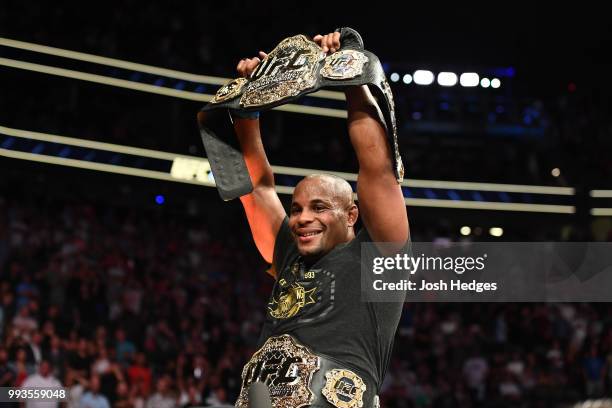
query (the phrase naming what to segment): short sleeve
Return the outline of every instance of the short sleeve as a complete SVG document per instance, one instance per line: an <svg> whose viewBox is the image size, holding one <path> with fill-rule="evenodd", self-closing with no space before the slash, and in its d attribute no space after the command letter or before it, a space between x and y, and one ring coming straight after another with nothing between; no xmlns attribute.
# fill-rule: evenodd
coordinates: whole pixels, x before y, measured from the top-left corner
<svg viewBox="0 0 612 408"><path fill-rule="evenodd" d="M269 272L275 279L278 276L277 271L281 271L285 264L290 253L295 249L295 244L288 223L288 218L285 217L278 232L275 240L272 266Z"/></svg>

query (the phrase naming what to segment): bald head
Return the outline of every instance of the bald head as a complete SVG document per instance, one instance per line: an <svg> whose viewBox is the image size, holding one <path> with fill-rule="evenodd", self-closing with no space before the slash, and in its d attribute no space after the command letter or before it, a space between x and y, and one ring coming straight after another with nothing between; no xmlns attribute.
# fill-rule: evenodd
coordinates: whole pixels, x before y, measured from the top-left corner
<svg viewBox="0 0 612 408"><path fill-rule="evenodd" d="M340 177L329 174L313 174L306 177L297 184L299 186L304 183L314 183L319 187L329 192L329 196L342 208L348 208L354 204L352 187L347 181Z"/></svg>

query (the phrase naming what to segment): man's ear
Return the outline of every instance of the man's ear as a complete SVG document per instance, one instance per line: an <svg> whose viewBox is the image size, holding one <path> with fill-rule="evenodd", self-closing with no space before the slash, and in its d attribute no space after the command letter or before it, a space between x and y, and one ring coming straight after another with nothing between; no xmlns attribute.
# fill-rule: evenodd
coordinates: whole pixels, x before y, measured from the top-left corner
<svg viewBox="0 0 612 408"><path fill-rule="evenodd" d="M357 221L359 212L358 207L354 204L352 204L348 211L348 215L347 220L348 224L346 226L353 227Z"/></svg>

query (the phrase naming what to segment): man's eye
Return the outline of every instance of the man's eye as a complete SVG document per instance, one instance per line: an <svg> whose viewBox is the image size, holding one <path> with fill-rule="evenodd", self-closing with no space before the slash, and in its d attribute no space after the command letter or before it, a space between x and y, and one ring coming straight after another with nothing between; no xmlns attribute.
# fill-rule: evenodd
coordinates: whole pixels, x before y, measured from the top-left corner
<svg viewBox="0 0 612 408"><path fill-rule="evenodd" d="M296 214L300 212L300 209L298 208L291 208L290 212L292 213L290 214Z"/></svg>
<svg viewBox="0 0 612 408"><path fill-rule="evenodd" d="M325 210L325 207L321 206L316 206L314 209L316 210L314 211L321 212Z"/></svg>

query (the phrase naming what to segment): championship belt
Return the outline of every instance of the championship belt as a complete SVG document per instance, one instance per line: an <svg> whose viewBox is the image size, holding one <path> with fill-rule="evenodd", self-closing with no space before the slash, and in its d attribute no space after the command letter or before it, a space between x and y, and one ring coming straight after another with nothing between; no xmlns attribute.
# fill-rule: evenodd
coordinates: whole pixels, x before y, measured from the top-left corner
<svg viewBox="0 0 612 408"><path fill-rule="evenodd" d="M328 357L318 355L289 335L271 336L243 368L241 391L235 405L239 408L249 408L248 391L251 384L257 382L265 383L269 389L272 408L298 408L302 407L321 408L378 408L378 398L375 394L376 387L373 380L366 376L361 375Z"/></svg>
<svg viewBox="0 0 612 408"><path fill-rule="evenodd" d="M260 112L277 106L295 101L304 95L323 89L343 88L354 86L367 85L378 101L379 111L379 119L385 128L389 144L393 153L393 167L398 184L402 181L404 171L397 140L397 130L392 93L379 60L374 54L364 49L362 38L356 31L350 28L341 28L341 49L327 56L316 43L302 34L284 39L268 55L259 65L250 78L238 78L229 82L218 90L212 100L202 108L198 116L202 139L218 190L222 199L229 200L250 193L253 187L241 152L235 141L222 139L205 126L208 117L214 110L229 109L245 112Z"/></svg>

